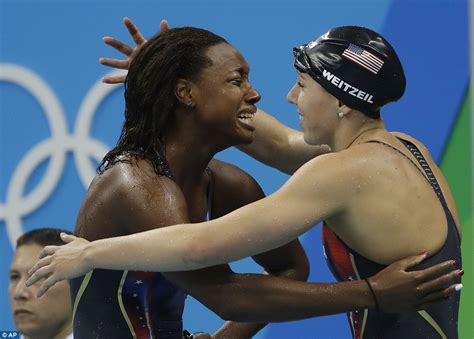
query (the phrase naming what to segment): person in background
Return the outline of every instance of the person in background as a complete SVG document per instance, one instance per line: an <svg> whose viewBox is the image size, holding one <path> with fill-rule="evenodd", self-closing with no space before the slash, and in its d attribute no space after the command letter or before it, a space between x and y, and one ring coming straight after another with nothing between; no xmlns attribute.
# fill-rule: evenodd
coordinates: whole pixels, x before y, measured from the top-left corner
<svg viewBox="0 0 474 339"><path fill-rule="evenodd" d="M66 280L58 284L44 295L44 298L37 298L39 283L27 287L25 283L27 276L27 271L34 265L43 247L49 245L59 245L63 243L60 237L61 231L70 234L69 231L53 228L40 228L24 233L17 241L16 248L9 272L9 293L11 306L17 330L22 334L22 338L29 339L72 339L72 311L69 284Z"/></svg>

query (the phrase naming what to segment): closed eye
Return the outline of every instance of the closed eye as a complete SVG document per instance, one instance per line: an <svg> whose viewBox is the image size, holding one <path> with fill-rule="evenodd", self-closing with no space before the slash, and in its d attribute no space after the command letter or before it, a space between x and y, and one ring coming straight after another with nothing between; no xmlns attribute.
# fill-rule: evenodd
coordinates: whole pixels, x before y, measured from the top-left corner
<svg viewBox="0 0 474 339"><path fill-rule="evenodd" d="M240 87L241 86L243 81L241 80L243 79L238 78L240 79L235 79L231 80L231 83L235 85Z"/></svg>

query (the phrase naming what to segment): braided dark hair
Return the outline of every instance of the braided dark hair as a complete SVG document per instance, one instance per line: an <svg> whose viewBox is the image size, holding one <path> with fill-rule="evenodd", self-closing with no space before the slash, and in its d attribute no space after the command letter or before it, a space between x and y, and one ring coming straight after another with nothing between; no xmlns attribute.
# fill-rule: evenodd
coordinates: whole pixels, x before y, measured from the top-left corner
<svg viewBox="0 0 474 339"><path fill-rule="evenodd" d="M116 146L106 154L98 168L98 173L102 173L109 167L118 162L130 162L130 158L144 158L151 162L156 173L173 179L173 175L166 160L164 135L173 121L173 114L178 103L175 93L175 86L178 79L196 80L202 69L211 65L211 60L205 55L208 48L221 43L228 43L222 37L203 29L188 27L170 29L155 35L143 45L131 63L125 84L125 119L119 139Z"/></svg>

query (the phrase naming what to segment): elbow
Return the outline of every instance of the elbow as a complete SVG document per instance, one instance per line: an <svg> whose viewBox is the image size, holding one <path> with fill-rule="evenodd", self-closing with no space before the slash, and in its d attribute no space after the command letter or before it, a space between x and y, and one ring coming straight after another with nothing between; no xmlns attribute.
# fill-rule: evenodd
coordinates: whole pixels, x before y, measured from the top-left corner
<svg viewBox="0 0 474 339"><path fill-rule="evenodd" d="M250 311L243 303L226 300L226 302L224 302L213 310L219 317L225 321L231 321L244 322L252 320L250 316L252 315Z"/></svg>
<svg viewBox="0 0 474 339"><path fill-rule="evenodd" d="M204 239L199 239L193 238L193 240L189 242L187 250L183 253L181 257L185 264L187 270L192 270L199 269L225 263L220 261L219 249L215 246L212 245L212 242L204 237Z"/></svg>
<svg viewBox="0 0 474 339"><path fill-rule="evenodd" d="M296 270L295 276L294 280L305 282L308 280L310 271L308 266L304 267L302 267Z"/></svg>
<svg viewBox="0 0 474 339"><path fill-rule="evenodd" d="M308 280L310 273L310 266L308 260L306 256L306 261L302 264L301 265L298 270L298 280L306 282Z"/></svg>
<svg viewBox="0 0 474 339"><path fill-rule="evenodd" d="M233 282L227 280L227 283L222 283L220 287L213 286L212 291L209 289L205 296L198 297L199 301L205 305L222 319L226 321L240 321L242 322L254 320L255 314L255 304L252 308L253 302L248 301L248 297L242 295L242 286L236 286L238 290L232 288Z"/></svg>

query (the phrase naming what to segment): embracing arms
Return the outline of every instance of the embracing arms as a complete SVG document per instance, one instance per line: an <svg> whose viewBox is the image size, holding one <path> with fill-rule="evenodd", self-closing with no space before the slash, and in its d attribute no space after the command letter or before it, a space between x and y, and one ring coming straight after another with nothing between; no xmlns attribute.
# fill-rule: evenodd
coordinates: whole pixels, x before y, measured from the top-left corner
<svg viewBox="0 0 474 339"><path fill-rule="evenodd" d="M278 191L270 196L239 209L221 218L203 223L178 225L117 238L103 239L89 243L82 239L69 236L63 238L71 244L64 246L50 246L45 248L42 258L33 269L30 283L47 276L41 287L42 293L57 281L82 275L93 268L163 271L189 270L235 260L252 254L264 252L287 243L325 217L336 213L344 207L344 197L350 183L340 179L344 170L352 170L341 166L332 156L328 155L313 160L306 164ZM409 268L421 261L424 256L416 256L395 263L371 278L381 308L385 310L396 310L420 307L424 303L439 299L454 291L455 286L451 285L457 277L457 270L442 275L453 268L452 263L446 262L422 271L406 272ZM311 313L302 305L299 309L298 317L347 311L352 309L370 307L371 301L368 288L363 280L337 284L306 284L292 281L291 295L302 295L301 304L311 307ZM282 313L288 306L281 298L291 297L282 295L278 284L273 285L275 300L281 301ZM260 318L251 318L255 321L280 321L275 318L270 319L260 312ZM342 297L337 302L331 291ZM319 170L324 166L329 166L330 170ZM240 277L237 279L254 279Z"/></svg>

